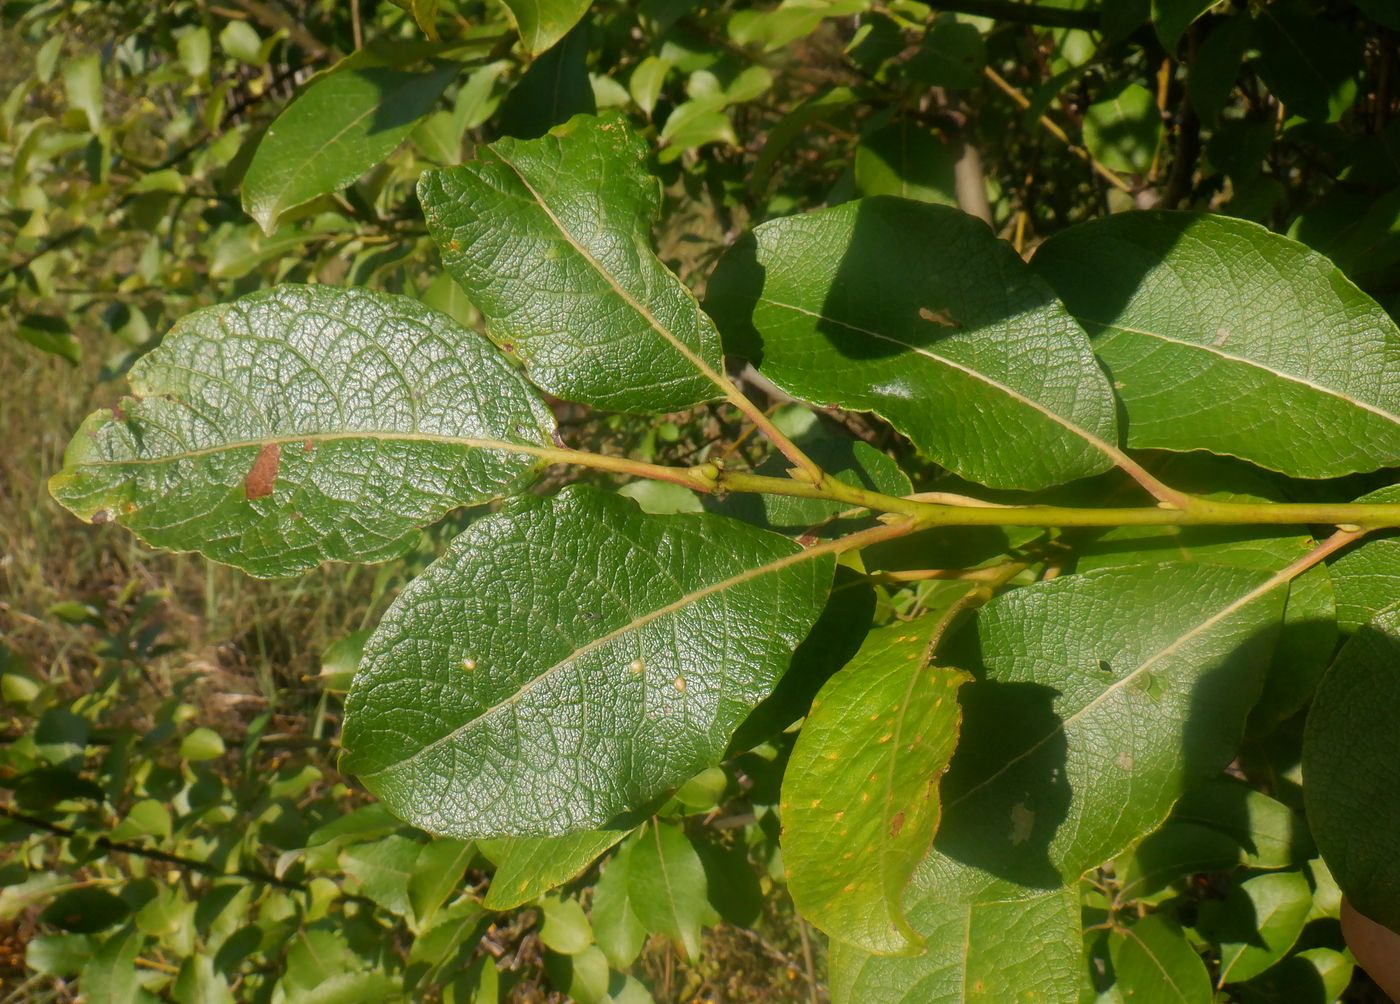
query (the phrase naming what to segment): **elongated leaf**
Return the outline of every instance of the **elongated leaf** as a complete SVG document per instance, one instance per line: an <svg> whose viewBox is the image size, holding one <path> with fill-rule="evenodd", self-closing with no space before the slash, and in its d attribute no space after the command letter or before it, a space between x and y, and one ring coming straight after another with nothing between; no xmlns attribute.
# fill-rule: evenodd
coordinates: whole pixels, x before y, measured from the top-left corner
<svg viewBox="0 0 1400 1004"><path fill-rule="evenodd" d="M1299 244L1244 221L1191 213L1149 212L1114 215L1064 231L1043 244L1032 263L1094 337L1094 349L1107 365L1127 411L1129 446L1227 453L1296 477L1321 478L1400 464L1400 330L1377 304L1353 286L1329 261Z"/></svg>
<svg viewBox="0 0 1400 1004"><path fill-rule="evenodd" d="M312 83L266 130L242 182L242 205L266 233L272 234L282 213L319 196L343 189L391 154L433 107L460 67L454 63L441 63L425 74L379 66L346 68L329 74Z"/></svg>
<svg viewBox="0 0 1400 1004"><path fill-rule="evenodd" d="M446 318L405 297L316 286L282 286L188 315L128 374L135 398L89 416L69 445L63 470L49 482L52 495L83 520L120 523L154 546L199 552L261 576L291 575L327 560L380 561L403 551L414 529L432 523L452 508L519 493L542 465L536 457L510 451L513 445L551 445L553 415L520 375L489 343Z"/></svg>
<svg viewBox="0 0 1400 1004"><path fill-rule="evenodd" d="M1312 894L1306 878L1297 871L1256 876L1233 888L1225 899L1203 904L1198 924L1200 931L1220 945L1221 956L1218 985L1246 981L1263 972L1282 959L1301 934L1312 904Z"/></svg>
<svg viewBox="0 0 1400 1004"><path fill-rule="evenodd" d="M616 410L655 412L681 409L718 396L715 380L722 364L718 334L691 294L651 251L649 229L659 210L660 188L646 170L648 147L618 116L578 117L537 140L502 140L481 150L479 159L462 166L425 174L418 187L428 224L447 269L485 316L490 337L524 361L535 384L566 399Z"/></svg>
<svg viewBox="0 0 1400 1004"><path fill-rule="evenodd" d="M517 26L522 42L529 53L536 55L550 48L564 36L582 17L589 7L589 0L503 0Z"/></svg>
<svg viewBox="0 0 1400 1004"><path fill-rule="evenodd" d="M936 610L911 623L897 623L871 632L856 657L826 683L814 701L787 766L782 789L783 853L793 901L803 916L832 937L881 955L915 952L920 938L904 917L900 902L909 878L931 844L939 816L938 783L956 744L960 714L955 691L970 677L956 670L925 666L928 651L949 621ZM948 585L958 597L970 590L967 584Z"/></svg>
<svg viewBox="0 0 1400 1004"><path fill-rule="evenodd" d="M783 537L711 515L656 516L642 513L627 498L571 488L552 500L531 499L472 524L430 568L403 591L370 640L347 701L342 767L360 777L395 813L429 830L458 836L555 835L599 827L624 810L641 808L719 758L735 728L772 687L822 608L834 569L830 553L804 551Z"/></svg>
<svg viewBox="0 0 1400 1004"><path fill-rule="evenodd" d="M1027 899L978 903L949 904L930 899L910 905L909 917L929 947L925 954L910 958L874 957L840 941L832 944L830 960L832 1004L923 1004L947 1001L987 1002L1028 1001L1037 1004L1075 1004L1078 1000L1082 961L1078 895L1072 887Z"/></svg>
<svg viewBox="0 0 1400 1004"><path fill-rule="evenodd" d="M628 896L638 920L650 932L666 936L679 945L687 958L696 959L700 952L700 933L703 926L718 922L719 916L709 902L707 881L701 858L681 828L661 823L653 823L642 835L630 853L627 869Z"/></svg>
<svg viewBox="0 0 1400 1004"><path fill-rule="evenodd" d="M1284 595L1280 578L1237 568L1165 564L1067 576L1004 594L981 611L976 628L986 677L962 689L963 735L943 787L944 817L934 851L918 870L917 886L949 899L959 897L971 874L997 879L977 896L1003 896L1075 882L1084 871L1114 856L1160 825L1188 783L1220 771L1233 755L1277 631Z"/></svg>
<svg viewBox="0 0 1400 1004"><path fill-rule="evenodd" d="M706 306L722 327L727 348L759 364L762 373L789 393L811 402L874 412L888 420L933 459L966 478L1000 488L1039 488L1096 473L1112 467L1117 435L1112 391L1094 360L1083 331L1007 245L995 239L984 224L953 209L880 196L762 225L724 257L711 280Z"/></svg>
<svg viewBox="0 0 1400 1004"><path fill-rule="evenodd" d="M645 943L646 931L632 904L628 875L629 860L636 843L632 842L623 846L606 864L601 877L594 888L594 896L590 918L598 945L614 968L625 971L635 961ZM642 833L644 838L649 835L644 829Z"/></svg>
<svg viewBox="0 0 1400 1004"><path fill-rule="evenodd" d="M604 852L628 834L626 829L583 832L553 837L516 837L492 841L484 848L497 866L483 903L489 910L511 909L533 900L540 895L578 876Z"/></svg>
<svg viewBox="0 0 1400 1004"><path fill-rule="evenodd" d="M1124 931L1121 936L1112 936L1111 949L1115 979L1114 985L1120 998L1139 1004L1210 1004L1213 996L1210 978L1203 961L1178 927L1163 917L1148 916Z"/></svg>
<svg viewBox="0 0 1400 1004"><path fill-rule="evenodd" d="M1154 28L1165 49L1170 53L1174 53L1181 36L1189 26L1212 6L1211 0L1151 0L1151 11Z"/></svg>
<svg viewBox="0 0 1400 1004"><path fill-rule="evenodd" d="M1400 802L1394 795L1400 788L1400 728L1395 727L1400 701L1400 608L1399 604L1381 612L1345 645L1319 687L1307 722L1303 750L1304 795L1308 819L1324 860L1356 910L1392 930L1400 930Z"/></svg>
<svg viewBox="0 0 1400 1004"><path fill-rule="evenodd" d="M1400 538L1392 535L1367 540L1343 553L1329 568L1336 595L1338 627L1343 635L1350 636L1384 610L1400 602ZM1400 486L1393 486L1366 495L1356 500L1365 503L1400 503Z"/></svg>

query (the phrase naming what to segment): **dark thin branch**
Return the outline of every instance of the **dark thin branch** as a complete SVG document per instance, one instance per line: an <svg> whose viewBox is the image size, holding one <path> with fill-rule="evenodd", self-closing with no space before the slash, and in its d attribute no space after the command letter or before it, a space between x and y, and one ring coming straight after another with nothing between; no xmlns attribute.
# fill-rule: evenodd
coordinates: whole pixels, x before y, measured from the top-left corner
<svg viewBox="0 0 1400 1004"><path fill-rule="evenodd" d="M1013 0L943 0L932 5L935 10L987 17L1001 21L1026 24L1042 27L1079 29L1089 31L1097 31L1100 27L1100 18L1097 12L1053 8L1039 5L1018 3Z"/></svg>
<svg viewBox="0 0 1400 1004"><path fill-rule="evenodd" d="M211 863L181 856L157 849L112 840L104 835L92 836L0 804L0 816L44 832L67 839L81 838L91 840L93 845L111 853L127 854L165 863L215 878L241 878L248 881L301 892L310 891L307 884L279 877L263 870L242 868L232 871L226 871ZM373 901L365 897L349 893L342 893L343 898L373 905Z"/></svg>

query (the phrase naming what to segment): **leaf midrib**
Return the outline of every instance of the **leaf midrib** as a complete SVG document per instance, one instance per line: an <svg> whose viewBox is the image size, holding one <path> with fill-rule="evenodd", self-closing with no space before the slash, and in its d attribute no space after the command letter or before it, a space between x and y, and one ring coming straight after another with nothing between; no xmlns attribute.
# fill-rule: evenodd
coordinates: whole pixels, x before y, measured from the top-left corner
<svg viewBox="0 0 1400 1004"><path fill-rule="evenodd" d="M531 198L558 231L568 245L573 248L620 298L670 344L708 380L727 396L731 390L728 381L722 377L689 346L655 316L650 309L635 298L619 281L572 233L530 182L524 172L493 146L488 152L514 174ZM689 291L676 279L676 286L688 295ZM697 317L705 317L696 305Z"/></svg>
<svg viewBox="0 0 1400 1004"><path fill-rule="evenodd" d="M918 355L962 373L1003 394L1010 399L1038 413L1088 444L1117 466L1124 466L1131 462L1122 451L1088 430L1067 419L1040 402L981 372L923 347L914 345L899 338L798 306L760 295L758 301L782 309L787 309L823 322L839 325L851 331L899 346Z"/></svg>
<svg viewBox="0 0 1400 1004"><path fill-rule="evenodd" d="M1296 573L1291 566L1273 575L1263 583L1244 594L1176 638L1105 689L1072 714L1057 723L1055 727L1026 750L1006 762L1002 767L946 805L947 810L955 807L998 780L1018 764L1038 752L1044 745L1067 731L1069 727L1106 702L1109 697L1132 684L1160 661L1176 653L1181 647L1262 596L1287 583Z"/></svg>
<svg viewBox="0 0 1400 1004"><path fill-rule="evenodd" d="M78 468L105 467L150 466L270 445L285 446L304 443L323 443L365 440L385 443L414 442L544 456L551 456L559 450L538 444L420 432L381 432L366 431L287 433L233 441L203 448L168 453L156 456L116 460L86 458L71 466Z"/></svg>
<svg viewBox="0 0 1400 1004"><path fill-rule="evenodd" d="M1395 425L1400 425L1400 415L1393 414L1382 407L1360 399L1340 390L1319 383L1303 376L1282 371L1260 361L1225 351L1218 346L1181 339L1160 332L1132 327L1115 322L1107 322L1075 315L1079 323L1098 326L1103 329L1151 338L1170 344L1190 349L1197 349L1227 361L1240 364L1260 370L1276 378L1302 386L1323 395L1332 397L1348 405L1370 412Z"/></svg>

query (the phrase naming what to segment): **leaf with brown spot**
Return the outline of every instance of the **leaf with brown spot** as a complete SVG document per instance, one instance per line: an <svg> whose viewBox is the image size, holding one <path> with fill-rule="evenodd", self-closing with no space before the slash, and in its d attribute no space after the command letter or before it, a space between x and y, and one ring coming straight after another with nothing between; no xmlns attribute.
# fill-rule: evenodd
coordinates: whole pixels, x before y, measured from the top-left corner
<svg viewBox="0 0 1400 1004"><path fill-rule="evenodd" d="M247 499L252 500L266 497L272 494L280 465L281 455L280 445L275 442L265 444L258 453L251 468L244 480L245 495Z"/></svg>
<svg viewBox="0 0 1400 1004"><path fill-rule="evenodd" d="M909 954L918 950L922 941L904 915L900 900L910 877L932 842L940 814L936 781L947 768L957 739L960 717L956 690L970 678L958 670L926 665L926 657L971 592L969 583L943 583L931 600L934 610L913 623L898 623L872 631L853 660L825 684L801 731L784 777L781 804L784 827L782 843L792 897L803 916L826 933L876 954Z"/></svg>

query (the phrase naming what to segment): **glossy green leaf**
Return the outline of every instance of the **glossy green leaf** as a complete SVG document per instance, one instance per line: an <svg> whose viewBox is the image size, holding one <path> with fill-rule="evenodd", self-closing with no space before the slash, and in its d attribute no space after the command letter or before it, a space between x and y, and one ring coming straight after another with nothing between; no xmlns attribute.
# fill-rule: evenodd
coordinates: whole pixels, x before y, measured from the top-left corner
<svg viewBox="0 0 1400 1004"><path fill-rule="evenodd" d="M1360 913L1393 930L1400 928L1400 801L1394 795L1400 788L1400 728L1396 728L1396 713L1400 706L1400 604L1382 611L1344 646L1319 687L1307 721L1303 749L1304 798L1309 824L1325 862L1350 901Z"/></svg>
<svg viewBox="0 0 1400 1004"><path fill-rule="evenodd" d="M546 896L541 905L542 919L540 939L547 948L568 955L577 955L593 944L593 933L588 917L577 899Z"/></svg>
<svg viewBox="0 0 1400 1004"><path fill-rule="evenodd" d="M1106 530L1080 548L1077 570L1166 561L1196 561L1276 572L1304 555L1316 543L1305 527L1194 527L1125 527ZM1328 567L1320 564L1290 582L1279 640L1260 698L1251 712L1250 731L1262 734L1306 705L1334 653L1337 640L1337 607ZM1202 454L1169 455L1152 466L1152 473L1179 490L1221 502L1280 502L1287 501L1260 473L1234 461Z"/></svg>
<svg viewBox="0 0 1400 1004"><path fill-rule="evenodd" d="M538 138L578 114L592 114L596 109L596 102L588 71L589 43L590 33L587 21L578 25L559 43L533 62L512 88L502 104L497 118L501 135L525 140Z"/></svg>
<svg viewBox="0 0 1400 1004"><path fill-rule="evenodd" d="M527 52L536 55L550 48L557 42L582 18L589 5L588 0L503 0L517 26L522 42Z"/></svg>
<svg viewBox="0 0 1400 1004"><path fill-rule="evenodd" d="M1251 979L1280 961L1298 939L1311 908L1312 896L1307 880L1301 872L1293 871L1256 876L1232 888L1224 900L1202 904L1198 927L1202 933L1219 944L1221 957L1217 984L1222 986Z"/></svg>
<svg viewBox="0 0 1400 1004"><path fill-rule="evenodd" d="M1111 91L1086 109L1083 118L1083 136L1085 146L1094 158L1111 169L1138 175L1146 174L1152 162L1163 131L1163 121L1152 92L1139 84L1133 83Z"/></svg>
<svg viewBox="0 0 1400 1004"><path fill-rule="evenodd" d="M317 79L274 121L263 136L242 183L242 207L271 235L284 212L318 197L345 188L392 153L433 106L460 68L456 63L440 63L424 74L381 66L341 68Z"/></svg>
<svg viewBox="0 0 1400 1004"><path fill-rule="evenodd" d="M986 675L961 690L964 718L960 745L942 785L944 815L935 847L918 872L917 886L952 899L973 875L996 879L979 897L1006 895L1006 885L1045 889L1067 884L1158 827L1187 785L1224 768L1234 753L1275 637L1285 593L1278 578L1230 567L1163 564L1066 576L1006 593L981 610L976 631Z"/></svg>
<svg viewBox="0 0 1400 1004"><path fill-rule="evenodd" d="M479 159L459 167L426 173L419 185L420 200L445 266L486 316L488 333L503 349L521 358L537 386L567 399L615 410L661 412L681 409L718 396L716 381L722 365L718 334L691 294L651 251L649 229L659 210L660 187L647 170L647 145L617 116L575 118L555 132L533 141L502 140L479 151Z"/></svg>
<svg viewBox="0 0 1400 1004"><path fill-rule="evenodd" d="M1133 849L1115 860L1114 873L1123 899L1151 902L1157 893L1173 883L1198 873L1230 870L1242 861L1244 852L1235 839L1216 829L1197 823L1170 818L1164 825L1147 836Z"/></svg>
<svg viewBox="0 0 1400 1004"><path fill-rule="evenodd" d="M154 546L199 552L262 576L291 575L326 560L379 561L403 551L415 528L434 522L448 510L520 492L542 465L537 458L508 451L511 444L552 445L553 415L527 383L485 340L406 297L320 286L281 286L188 315L128 374L135 398L89 416L66 451L64 469L49 482L52 494L79 517L94 522L117 521Z"/></svg>
<svg viewBox="0 0 1400 1004"><path fill-rule="evenodd" d="M626 836L627 829L582 832L552 837L527 837L507 838L491 841L483 847L497 867L482 905L492 910L507 910L531 901L543 893L578 876L609 848Z"/></svg>
<svg viewBox="0 0 1400 1004"><path fill-rule="evenodd" d="M1117 434L1113 394L1080 328L1010 248L979 221L950 208L880 196L763 224L726 254L711 279L705 307L719 320L729 350L753 360L765 375L790 394L814 403L875 412L885 418L934 460L966 478L997 487L1038 488L1104 471L1112 465Z"/></svg>
<svg viewBox="0 0 1400 1004"><path fill-rule="evenodd" d="M1336 596L1338 627L1343 635L1350 636L1384 610L1400 603L1400 538L1393 535L1372 537L1347 550L1328 567ZM1400 486L1369 493L1356 501L1367 503L1400 503Z"/></svg>
<svg viewBox="0 0 1400 1004"><path fill-rule="evenodd" d="M439 909L460 886L466 869L475 855L476 849L470 842L439 838L422 847L413 865L413 870L408 882L407 891L416 930L420 930L432 921Z"/></svg>
<svg viewBox="0 0 1400 1004"><path fill-rule="evenodd" d="M939 819L938 783L956 744L960 715L956 689L970 678L958 670L926 666L928 652L949 623L947 608L971 589L967 584L949 584L950 598L943 612L936 609L913 622L893 624L870 632L856 657L826 683L814 700L784 773L781 807L783 824L782 845L790 892L801 915L831 936L877 954L914 954L920 939L903 915L900 901L913 871L931 844Z"/></svg>
<svg viewBox="0 0 1400 1004"><path fill-rule="evenodd" d="M341 852L340 864L346 875L355 880L352 887L391 913L406 918L411 916L409 885L422 848L421 844L405 836L394 834L374 842L352 845Z"/></svg>
<svg viewBox="0 0 1400 1004"><path fill-rule="evenodd" d="M854 171L857 190L863 197L888 195L957 207L955 168L957 156L953 148L932 132L907 119L901 119L864 137L856 151Z"/></svg>
<svg viewBox="0 0 1400 1004"><path fill-rule="evenodd" d="M1342 997L1352 980L1355 964L1348 954L1325 946L1303 950L1290 956L1247 985L1250 1001L1263 1001L1272 1004L1332 1004Z"/></svg>
<svg viewBox="0 0 1400 1004"><path fill-rule="evenodd" d="M1072 887L1025 899L954 905L929 898L909 904L909 918L929 948L923 955L907 958L871 956L846 943L832 942L830 959L832 1004L923 1004L946 1001L985 1002L1025 1001L1034 1004L1077 1004L1082 960L1078 895Z"/></svg>
<svg viewBox="0 0 1400 1004"><path fill-rule="evenodd" d="M1277 800L1233 778L1221 777L1187 791L1172 813L1172 820L1210 827L1232 838L1245 852L1244 862L1252 869L1276 869L1300 866L1316 852L1305 821L1301 815Z"/></svg>
<svg viewBox="0 0 1400 1004"><path fill-rule="evenodd" d="M1178 927L1163 917L1149 916L1122 931L1121 936L1111 936L1111 953L1115 978L1114 986L1120 999L1139 1004L1210 1004L1213 998L1210 976L1202 959Z"/></svg>
<svg viewBox="0 0 1400 1004"><path fill-rule="evenodd" d="M556 835L602 826L620 812L639 809L718 759L742 718L773 689L795 647L818 617L832 578L831 554L804 550L784 538L719 516L644 514L626 499L588 489L569 489L553 500L532 499L474 523L439 560L402 592L373 635L347 701L342 768L357 774L394 812L428 830L459 836Z"/></svg>
<svg viewBox="0 0 1400 1004"><path fill-rule="evenodd" d="M700 953L701 927L718 922L719 916L709 902L706 875L700 857L681 828L657 821L644 830L631 850L627 870L627 884L629 899L638 920L649 932L665 936L678 945L688 959L697 959Z"/></svg>
<svg viewBox="0 0 1400 1004"><path fill-rule="evenodd" d="M193 730L181 740L180 753L182 758L190 762L201 762L216 759L224 754L225 746L222 736L212 728L200 727Z"/></svg>
<svg viewBox="0 0 1400 1004"><path fill-rule="evenodd" d="M1330 262L1298 244L1245 221L1192 213L1146 212L1114 215L1063 231L1042 245L1032 263L1094 337L1094 349L1107 366L1128 414L1128 445L1183 451L1197 449L1232 455L1296 477L1320 478L1400 464L1400 330L1377 304L1353 286Z"/></svg>
<svg viewBox="0 0 1400 1004"><path fill-rule="evenodd" d="M631 966L641 952L646 940L646 929L638 917L632 903L628 879L629 860L636 843L625 844L605 865L600 878L594 887L591 915L591 922L598 945L614 968L624 970Z"/></svg>

